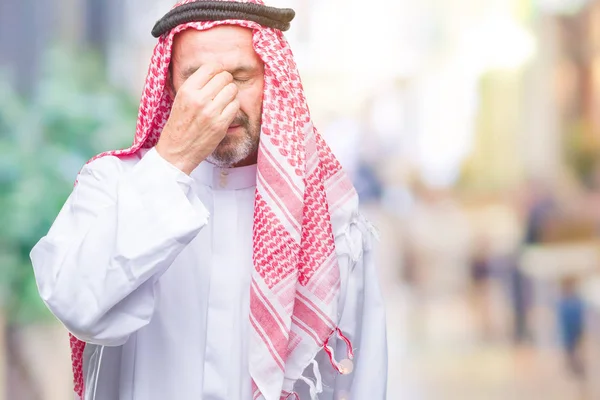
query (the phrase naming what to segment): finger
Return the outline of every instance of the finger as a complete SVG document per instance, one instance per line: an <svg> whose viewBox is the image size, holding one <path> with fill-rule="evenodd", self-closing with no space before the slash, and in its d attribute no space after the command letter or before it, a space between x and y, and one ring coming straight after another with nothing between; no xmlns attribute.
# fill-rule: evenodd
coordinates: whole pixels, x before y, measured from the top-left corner
<svg viewBox="0 0 600 400"><path fill-rule="evenodd" d="M239 101L235 98L224 108L220 118L223 124L227 127L232 123L240 109Z"/></svg>
<svg viewBox="0 0 600 400"><path fill-rule="evenodd" d="M218 74L224 71L224 68L222 64L214 63L208 63L203 65L199 68L183 83L182 87L185 86L195 90L202 89L209 82Z"/></svg>
<svg viewBox="0 0 600 400"><path fill-rule="evenodd" d="M238 93L237 85L230 83L221 89L214 99L210 104L212 111L216 112L217 115L221 114L226 107L235 99Z"/></svg>
<svg viewBox="0 0 600 400"><path fill-rule="evenodd" d="M233 82L233 76L229 72L223 71L214 76L200 91L200 97L209 101L214 100L221 91L229 84Z"/></svg>

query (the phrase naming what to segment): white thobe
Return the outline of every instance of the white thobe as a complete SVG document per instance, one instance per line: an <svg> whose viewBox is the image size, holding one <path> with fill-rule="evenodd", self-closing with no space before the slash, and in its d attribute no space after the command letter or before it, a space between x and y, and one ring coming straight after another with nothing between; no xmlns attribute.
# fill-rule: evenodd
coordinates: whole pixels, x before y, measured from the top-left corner
<svg viewBox="0 0 600 400"><path fill-rule="evenodd" d="M249 292L252 270L252 230L257 166L223 169L204 162L188 176L166 161L153 149L123 158L109 156L98 159L85 166L79 176L77 185L48 233L32 250L31 257L40 294L47 306L72 334L87 343L84 356L85 400L250 400L252 396L248 361L249 331ZM322 354L316 355L324 388L318 399L384 400L387 371L387 357L383 303L370 254L371 232L360 217L343 232L334 231L342 281L339 326L356 348L355 371L343 377L335 373L328 359ZM294 385L302 400L310 398L307 382L300 380ZM338 358L345 358L345 344L339 338L334 344ZM305 374L314 381L312 367Z"/></svg>

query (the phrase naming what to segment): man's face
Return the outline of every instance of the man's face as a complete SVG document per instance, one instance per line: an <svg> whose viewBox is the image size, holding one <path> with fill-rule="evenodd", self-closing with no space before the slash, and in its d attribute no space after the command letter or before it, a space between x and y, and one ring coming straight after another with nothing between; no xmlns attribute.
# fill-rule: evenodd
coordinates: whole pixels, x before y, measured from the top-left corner
<svg viewBox="0 0 600 400"><path fill-rule="evenodd" d="M252 30L236 26L225 25L202 31L188 29L175 36L172 53L171 76L172 88L176 94L187 78L195 72L202 65L208 63L219 63L232 75L239 91L237 97L240 104L240 110L227 132L226 136L213 152L207 159L211 163L223 167L241 166L255 164L256 160L260 134L264 78L264 64L254 50L252 40Z"/></svg>

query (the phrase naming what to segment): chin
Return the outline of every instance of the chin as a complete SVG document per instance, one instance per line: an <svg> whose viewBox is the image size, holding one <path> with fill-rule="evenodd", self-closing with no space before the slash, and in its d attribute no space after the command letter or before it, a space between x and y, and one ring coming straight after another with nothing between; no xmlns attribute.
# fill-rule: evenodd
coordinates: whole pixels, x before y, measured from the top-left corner
<svg viewBox="0 0 600 400"><path fill-rule="evenodd" d="M225 168L232 167L236 164L248 157L244 154L233 154L230 152L215 152L210 155L206 160L219 167Z"/></svg>
<svg viewBox="0 0 600 400"><path fill-rule="evenodd" d="M247 134L246 133L240 137L228 137L227 135L215 150L207 159L207 161L219 167L223 168L232 167L249 159L252 155L257 153L258 147L258 143Z"/></svg>

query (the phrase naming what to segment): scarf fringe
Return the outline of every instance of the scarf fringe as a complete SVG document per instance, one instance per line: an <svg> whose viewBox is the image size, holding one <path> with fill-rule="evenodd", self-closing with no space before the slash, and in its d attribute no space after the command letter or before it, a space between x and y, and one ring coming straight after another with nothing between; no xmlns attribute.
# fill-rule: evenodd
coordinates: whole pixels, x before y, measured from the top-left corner
<svg viewBox="0 0 600 400"><path fill-rule="evenodd" d="M318 400L318 394L322 393L323 390L322 379L319 369L318 363L313 359L311 363L313 367L313 373L315 377L315 382L304 376L301 376L299 379L306 383L308 385L311 398L311 400Z"/></svg>
<svg viewBox="0 0 600 400"><path fill-rule="evenodd" d="M329 358L330 362L335 370L340 374L345 375L351 373L353 364L352 361L354 358L354 351L352 347L351 341L345 336L339 328L336 328L324 343L323 348ZM347 350L347 358L339 362L335 359L334 349L329 345L329 339L336 333L345 342Z"/></svg>

